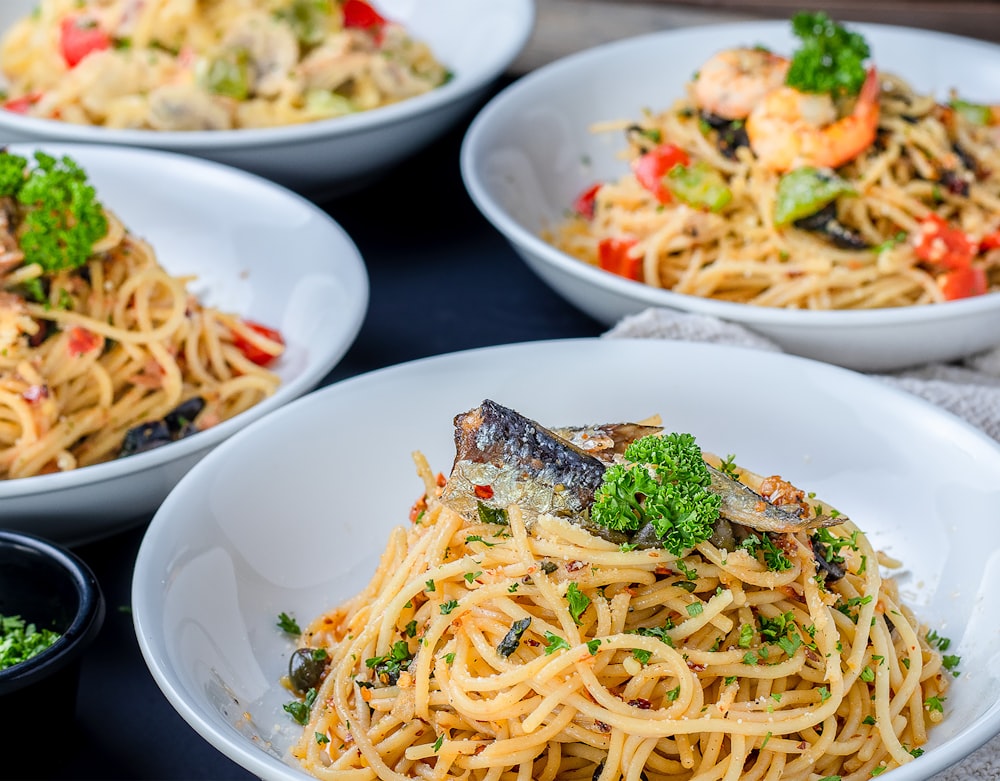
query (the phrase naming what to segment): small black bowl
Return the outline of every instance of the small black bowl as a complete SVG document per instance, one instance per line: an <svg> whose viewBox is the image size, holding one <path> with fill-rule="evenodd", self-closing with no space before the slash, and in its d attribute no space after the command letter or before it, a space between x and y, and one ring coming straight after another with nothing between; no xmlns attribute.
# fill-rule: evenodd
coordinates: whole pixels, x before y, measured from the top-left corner
<svg viewBox="0 0 1000 781"><path fill-rule="evenodd" d="M58 632L62 636L48 648L31 658L0 671L0 712L9 715L4 720L4 744L24 749L37 748L52 740L45 727L55 712L71 717L75 710L80 663L83 653L97 636L105 617L105 601L98 582L89 567L76 555L64 548L31 534L0 529L0 616L18 615L26 622Z"/></svg>

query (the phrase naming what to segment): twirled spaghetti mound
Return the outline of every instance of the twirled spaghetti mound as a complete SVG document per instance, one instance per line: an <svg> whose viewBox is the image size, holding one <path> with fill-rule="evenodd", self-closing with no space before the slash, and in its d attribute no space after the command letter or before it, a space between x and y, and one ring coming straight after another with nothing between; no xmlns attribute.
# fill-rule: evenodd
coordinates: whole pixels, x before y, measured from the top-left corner
<svg viewBox="0 0 1000 781"><path fill-rule="evenodd" d="M81 124L166 131L217 130L278 126L313 121L375 108L423 94L443 84L450 75L425 43L413 39L402 25L384 17L362 0L42 0L35 12L12 26L0 44L0 66L10 88L4 108L32 116Z"/></svg>
<svg viewBox="0 0 1000 781"><path fill-rule="evenodd" d="M328 779L671 779L839 779L859 781L914 760L931 724L939 719L954 657L942 657L879 566L891 564L852 522L777 477L765 478L700 452L688 435L646 435L621 452L637 432L618 427L552 432L490 402L456 419L459 453L450 478L436 477L420 454L415 458L427 492L411 513L412 526L393 530L376 573L364 591L307 626L290 677L305 700L287 708L307 726L293 752L315 776ZM636 512L651 512L648 526L630 531L596 526L636 483L655 473L672 475L634 495ZM639 452L678 452L654 466L629 460ZM706 511L716 520L698 533L694 518ZM604 480L595 489L588 472Z"/></svg>
<svg viewBox="0 0 1000 781"><path fill-rule="evenodd" d="M273 394L281 379L267 366L284 351L281 334L269 328L200 304L187 289L188 279L171 276L158 262L151 245L129 232L118 218L96 201L83 171L68 157L60 161L39 152L36 166L26 169L26 159L5 152L0 155L0 353L0 478L21 478L93 464L171 442L228 419Z"/></svg>
<svg viewBox="0 0 1000 781"><path fill-rule="evenodd" d="M1000 290L1000 107L972 103L954 96L945 103L915 91L900 77L858 64L869 55L865 41L819 15L804 14L795 24L805 42L791 59L760 49L729 49L712 54L688 84L687 94L664 111L600 125L595 131L624 130L630 171L616 180L596 183L578 197L571 217L545 232L545 238L566 253L605 270L651 286L685 294L754 305L803 309L865 309L941 302ZM830 46L814 63L809 58L819 46ZM825 78L843 75L843 83L826 84Z"/></svg>

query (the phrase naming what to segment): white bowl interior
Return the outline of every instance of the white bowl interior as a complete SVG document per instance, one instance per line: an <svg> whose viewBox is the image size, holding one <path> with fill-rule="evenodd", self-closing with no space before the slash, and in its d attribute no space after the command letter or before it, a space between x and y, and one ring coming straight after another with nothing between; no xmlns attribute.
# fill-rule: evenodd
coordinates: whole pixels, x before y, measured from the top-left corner
<svg viewBox="0 0 1000 781"><path fill-rule="evenodd" d="M180 714L219 750L262 779L307 779L284 754L300 731L280 707L291 698L278 682L294 644L275 627L282 610L305 622L360 590L368 582L391 528L406 523L407 510L422 491L409 454L417 448L427 455L433 469L448 473L454 453L452 417L490 397L550 426L628 420L662 412L668 430L691 431L705 449L735 456L750 469L775 471L847 512L879 546L905 563L899 578L906 599L924 621L950 638L963 663L947 699L948 713L921 759L893 772L895 781L922 780L961 759L1000 730L1000 599L993 584L1000 571L1000 551L991 534L999 498L1000 446L966 424L918 399L852 372L793 357L725 347L654 341L584 339L508 346L442 356L386 369L315 392L244 430L211 454L181 481L152 520L138 556L133 583L133 615L142 652L159 686ZM641 370L643 383L620 382ZM775 436L775 422L795 436Z"/></svg>
<svg viewBox="0 0 1000 781"><path fill-rule="evenodd" d="M194 436L149 452L64 473L0 481L0 501L4 508L4 525L71 542L113 530L120 522L152 512L183 472L214 445L249 422L313 388L345 353L359 331L368 303L368 277L360 253L345 232L329 216L303 198L258 177L206 161L165 152L98 146L48 144L38 147L53 155L67 154L86 170L100 200L133 232L149 242L162 265L172 274L197 277L188 287L204 303L277 328L286 340L286 352L273 366L283 381L275 395L232 419ZM36 146L13 145L10 150L29 157Z"/></svg>
<svg viewBox="0 0 1000 781"><path fill-rule="evenodd" d="M462 176L475 204L543 280L588 314L607 325L652 305L711 315L745 324L794 352L860 369L887 370L932 360L947 360L994 343L1000 320L1000 295L994 294L941 305L860 312L807 312L741 305L673 293L621 278L573 259L542 240L539 233L563 220L574 198L593 182L613 180L629 170L620 154L625 146L621 131L593 133L594 124L640 117L643 109L663 110L684 94L685 85L709 55L727 46L763 44L781 53L795 48L787 22L759 22L673 30L612 43L566 57L526 76L491 100L470 126L461 153ZM872 46L874 63L909 80L916 89L943 97L954 87L967 99L989 101L1000 75L1000 46L929 31L874 25L856 25Z"/></svg>

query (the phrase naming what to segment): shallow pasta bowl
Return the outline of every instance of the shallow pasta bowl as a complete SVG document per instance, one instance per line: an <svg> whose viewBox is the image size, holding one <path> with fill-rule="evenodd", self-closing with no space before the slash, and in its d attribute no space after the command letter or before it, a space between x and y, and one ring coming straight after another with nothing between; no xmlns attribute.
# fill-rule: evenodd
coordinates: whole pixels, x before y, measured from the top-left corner
<svg viewBox="0 0 1000 781"><path fill-rule="evenodd" d="M257 173L304 193L331 194L354 189L388 170L436 138L474 108L490 85L516 57L528 39L534 23L534 0L420 0L375 0L374 5L386 16L405 25L414 37L426 42L455 76L442 87L399 103L359 113L294 126L220 131L165 132L81 126L53 120L29 118L7 111L0 111L0 141L51 141L114 144L164 149L215 160ZM36 0L6 0L0 7L0 33L33 10Z"/></svg>
<svg viewBox="0 0 1000 781"><path fill-rule="evenodd" d="M873 379L830 365L791 356L712 345L648 340L579 339L518 344L428 358L345 380L309 395L246 428L205 458L171 492L149 526L137 556L132 599L135 628L146 663L170 703L207 742L261 779L291 781L309 778L286 753L302 731L281 707L293 698L280 682L296 644L276 626L283 611L303 625L366 587L393 527L406 524L409 509L424 490L410 456L415 449L426 454L432 470L449 472L454 454L452 417L490 398L550 426L639 419L660 412L668 430L691 432L705 450L734 455L745 468L781 475L849 513L877 547L904 562L901 592L920 618L950 637L963 671L949 689L947 717L919 759L888 774L895 781L922 781L958 761L1000 731L1000 674L996 662L1000 599L993 584L1000 551L990 535L997 513L1000 446L955 417ZM775 422L795 436L774 436Z"/></svg>
<svg viewBox="0 0 1000 781"><path fill-rule="evenodd" d="M936 360L953 359L1000 343L1000 293L941 304L861 311L807 311L750 306L671 292L622 278L579 261L544 241L539 235L564 219L576 197L594 182L616 179L629 170L619 154L625 146L621 133L593 133L594 123L639 117L644 109L663 110L684 94L684 85L710 55L729 46L763 44L783 53L796 48L787 22L760 22L674 30L613 43L572 55L523 77L491 100L469 127L461 152L462 177L474 203L540 278L577 307L606 325L649 307L661 307L713 316L741 324L777 342L787 351L863 370L889 370ZM996 103L1000 64L1000 46L923 30L860 24L850 26L864 34L880 67L908 79L915 89L945 98L952 87L971 100Z"/></svg>
<svg viewBox="0 0 1000 781"><path fill-rule="evenodd" d="M100 199L136 235L147 240L164 268L173 275L195 277L188 289L203 303L279 329L286 342L286 351L272 367L282 381L276 393L240 414L200 433L143 453L66 472L0 481L0 512L4 525L68 544L107 535L139 519L145 522L180 477L213 447L240 428L315 387L346 352L360 329L368 304L368 277L361 255L347 234L325 213L301 197L259 177L212 162L159 151L98 146L48 144L41 147L14 145L10 150L27 157L37 148L55 156L68 155L85 169Z"/></svg>

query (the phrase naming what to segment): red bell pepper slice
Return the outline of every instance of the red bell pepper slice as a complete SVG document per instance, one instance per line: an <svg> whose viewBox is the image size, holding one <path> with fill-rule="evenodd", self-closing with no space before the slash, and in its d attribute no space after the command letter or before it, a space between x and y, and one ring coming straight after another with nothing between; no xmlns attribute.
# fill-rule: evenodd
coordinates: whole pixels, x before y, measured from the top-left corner
<svg viewBox="0 0 1000 781"><path fill-rule="evenodd" d="M980 244L980 251L985 251L1000 248L1000 231L995 231L995 232L988 234L981 239Z"/></svg>
<svg viewBox="0 0 1000 781"><path fill-rule="evenodd" d="M669 171L677 165L688 165L690 161L689 157L684 150L672 144L666 143L658 146L632 161L631 167L635 176L642 186L654 194L659 202L665 204L671 202L672 198L671 192L664 183L663 179Z"/></svg>
<svg viewBox="0 0 1000 781"><path fill-rule="evenodd" d="M42 97L42 92L35 92L11 99L3 103L3 109L20 114L26 114L34 104L38 102Z"/></svg>
<svg viewBox="0 0 1000 781"><path fill-rule="evenodd" d="M62 20L60 28L60 51L66 63L70 68L74 67L87 56L93 52L108 49L112 44L111 36L103 30L92 20L82 16L69 16Z"/></svg>
<svg viewBox="0 0 1000 781"><path fill-rule="evenodd" d="M914 252L919 259L947 269L955 269L968 267L978 251L978 244L963 231L949 224L937 214L931 214L922 221L914 237Z"/></svg>
<svg viewBox="0 0 1000 781"><path fill-rule="evenodd" d="M342 7L344 27L367 29L377 28L386 24L387 20L376 11L373 7L363 0L346 0Z"/></svg>
<svg viewBox="0 0 1000 781"><path fill-rule="evenodd" d="M233 343L243 354L249 360L255 364L262 366L266 366L275 360L276 356L264 351L250 342L244 337L233 331ZM251 330L272 341L284 344L283 336L276 330L252 321L244 320L244 324Z"/></svg>
<svg viewBox="0 0 1000 781"><path fill-rule="evenodd" d="M69 354L73 357L78 357L87 353L97 348L101 345L102 341L101 337L93 332L80 326L74 326L67 332L68 344L67 346Z"/></svg>
<svg viewBox="0 0 1000 781"><path fill-rule="evenodd" d="M967 266L950 270L938 276L937 283L946 300L953 300L985 294L987 290L987 281L985 271L982 267Z"/></svg>
<svg viewBox="0 0 1000 781"><path fill-rule="evenodd" d="M574 211L581 216L589 220L594 218L596 200L596 196L603 183L597 183L582 192L574 201L573 206Z"/></svg>
<svg viewBox="0 0 1000 781"><path fill-rule="evenodd" d="M635 281L640 281L642 261L642 257L634 257L629 254L629 250L636 244L636 240L608 238L600 241L599 246L599 264L602 269Z"/></svg>

